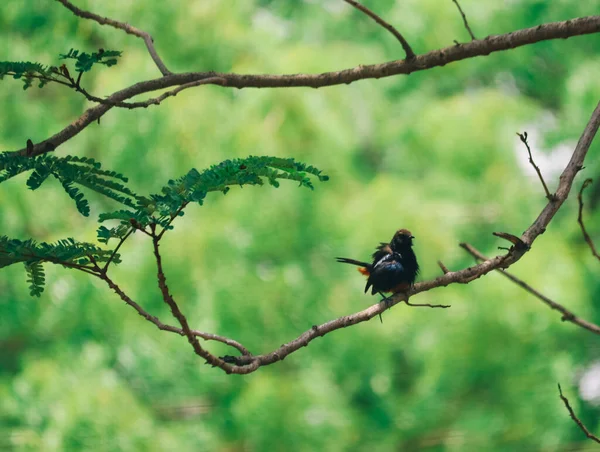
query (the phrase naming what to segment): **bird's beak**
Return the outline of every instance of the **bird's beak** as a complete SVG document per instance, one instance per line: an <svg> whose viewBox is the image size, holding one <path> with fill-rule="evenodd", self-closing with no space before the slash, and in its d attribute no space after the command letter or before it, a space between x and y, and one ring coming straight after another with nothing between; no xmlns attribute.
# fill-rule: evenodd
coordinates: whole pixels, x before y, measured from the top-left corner
<svg viewBox="0 0 600 452"><path fill-rule="evenodd" d="M411 239L415 239L415 236L411 235L410 237Z"/></svg>

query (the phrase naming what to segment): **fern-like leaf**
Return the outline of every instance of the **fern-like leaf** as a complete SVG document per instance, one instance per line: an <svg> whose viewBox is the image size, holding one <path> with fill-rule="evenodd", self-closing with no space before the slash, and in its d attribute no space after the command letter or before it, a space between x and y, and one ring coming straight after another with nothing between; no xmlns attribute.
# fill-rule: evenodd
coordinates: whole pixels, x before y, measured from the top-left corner
<svg viewBox="0 0 600 452"><path fill-rule="evenodd" d="M27 181L28 187L33 190L39 188L47 179L51 173L58 179L68 195L75 201L78 211L85 216L89 215L89 205L83 194L73 185L77 185L88 188L131 208L137 208L137 195L122 183L128 181L124 175L111 170L103 170L100 163L91 158L69 156L59 157L46 154L32 158L3 152L0 156L0 183L26 171L33 171Z"/></svg>
<svg viewBox="0 0 600 452"><path fill-rule="evenodd" d="M44 290L45 282L45 274L42 262L36 261L36 262L26 263L24 264L26 272L28 277L27 281L30 285L29 287L31 296L35 296L40 297Z"/></svg>
<svg viewBox="0 0 600 452"><path fill-rule="evenodd" d="M77 210L84 216L89 216L90 210L89 204L82 194L77 188L73 186L73 182L59 179L64 189L69 196L75 201Z"/></svg>
<svg viewBox="0 0 600 452"><path fill-rule="evenodd" d="M302 186L314 189L310 176L316 176L321 182L329 179L316 168L297 162L290 158L283 158L263 156L252 156L244 159L227 160L211 167L202 172L192 169L182 177L176 180L170 180L160 194L154 194L147 198L138 196L136 211L119 211L100 215L100 222L113 219L120 220L122 225L129 225L133 219L142 227L154 223L170 229L172 220L174 216L183 214L182 209L188 204L193 202L202 205L208 192L219 191L226 194L232 186L257 185L263 185L265 180L273 186L278 187L281 180L295 180Z"/></svg>
<svg viewBox="0 0 600 452"><path fill-rule="evenodd" d="M32 62L14 62L2 61L0 64L0 81L7 75L15 79L21 79L24 83L23 90L27 89L32 86L34 79L40 79L40 87L44 86L47 82L51 80L55 68Z"/></svg>

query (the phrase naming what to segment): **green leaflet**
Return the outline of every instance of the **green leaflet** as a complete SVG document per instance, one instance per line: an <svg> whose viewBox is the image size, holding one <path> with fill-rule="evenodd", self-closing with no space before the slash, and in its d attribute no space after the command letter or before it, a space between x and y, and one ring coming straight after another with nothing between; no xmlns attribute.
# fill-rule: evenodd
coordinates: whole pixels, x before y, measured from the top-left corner
<svg viewBox="0 0 600 452"><path fill-rule="evenodd" d="M154 222L163 227L172 228L171 221L176 214L183 215L182 209L189 203L197 203L202 205L206 196L210 192L219 191L226 195L232 186L257 185L264 185L265 180L274 187L279 187L279 180L292 180L307 188L314 189L311 176L315 177L320 181L328 181L328 176L322 174L317 168L298 162L291 158L284 158L264 156L252 156L242 159L226 160L201 172L193 168L181 178L169 181L159 194L153 194L148 198L137 196L137 211L119 211L100 215L100 222L112 219L120 219L122 225L130 224L130 220L136 220L142 227Z"/></svg>
<svg viewBox="0 0 600 452"><path fill-rule="evenodd" d="M37 261L30 263L25 263L25 268L28 278L27 282L30 283L29 290L30 288L30 295L40 297L44 289L45 283L45 275L43 266L41 261Z"/></svg>
<svg viewBox="0 0 600 452"><path fill-rule="evenodd" d="M89 205L83 194L75 185L79 185L88 188L129 207L136 207L136 195L127 187L121 183L129 180L123 175L113 171L103 170L100 163L92 159L69 156L63 157L58 157L46 154L32 158L3 152L0 156L0 183L5 181L24 172L33 171L27 181L27 186L34 191L41 186L50 175L59 180L66 193L74 200L78 211L84 216L88 216L90 212Z"/></svg>
<svg viewBox="0 0 600 452"><path fill-rule="evenodd" d="M59 55L60 59L72 59L76 61L75 66L76 71L81 72L85 72L90 71L94 64L102 64L110 67L117 64L117 58L121 56L122 52L120 51L99 49L99 52L88 53L73 49L70 49L68 53Z"/></svg>

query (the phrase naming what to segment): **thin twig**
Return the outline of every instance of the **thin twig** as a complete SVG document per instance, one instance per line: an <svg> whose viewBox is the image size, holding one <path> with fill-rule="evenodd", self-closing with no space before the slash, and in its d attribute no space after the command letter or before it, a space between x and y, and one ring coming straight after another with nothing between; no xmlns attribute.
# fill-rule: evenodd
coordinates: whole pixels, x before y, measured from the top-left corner
<svg viewBox="0 0 600 452"><path fill-rule="evenodd" d="M550 299L531 286L515 276L503 269L499 268L497 270L510 280L548 305L551 309L559 311L562 315L562 320L571 322L587 330L600 335L600 326L597 325L578 317L571 311L560 304ZM461 243L460 246L477 259L485 262L488 258L471 245L467 243Z"/></svg>
<svg viewBox="0 0 600 452"><path fill-rule="evenodd" d="M527 149L529 157L529 161L534 168L543 186L547 199L551 201L554 200L555 195L553 195L550 193L539 168L535 163L533 159L530 147L528 143L527 138L528 137L527 132L522 133L517 133L520 139L525 145Z"/></svg>
<svg viewBox="0 0 600 452"><path fill-rule="evenodd" d="M102 269L101 270L102 273L105 273L116 255L118 251L123 244L127 239L134 231L135 229L131 228L127 233L127 234L122 237L119 241L119 242L111 254L109 258Z"/></svg>
<svg viewBox="0 0 600 452"><path fill-rule="evenodd" d="M476 40L476 38L473 33L468 23L466 16L457 0L451 0L454 2L458 9L462 17L464 25L470 36L472 40Z"/></svg>
<svg viewBox="0 0 600 452"><path fill-rule="evenodd" d="M161 330L175 333L181 336L185 336L184 331L180 328L162 323L159 318L150 314L146 311L137 303L128 296L107 274L103 273L102 275L94 274L106 283L125 303L133 308L141 316ZM206 333L196 330L190 330L193 335L209 341L217 341L235 348L244 356L251 356L251 354L246 347L234 340L214 334Z"/></svg>
<svg viewBox="0 0 600 452"><path fill-rule="evenodd" d="M129 34L134 35L142 39L145 43L148 51L151 57L163 76L172 74L167 68L161 59L158 55L154 46L153 40L150 34L128 24L105 17L80 9L67 0L57 0L77 16L85 19L89 19L97 22L102 25L108 25L121 30Z"/></svg>
<svg viewBox="0 0 600 452"><path fill-rule="evenodd" d="M162 230L157 236L157 241L160 241L163 236L168 229L173 220L179 215L188 204L188 202L184 202L176 211L177 212L173 213L166 225L164 226Z"/></svg>
<svg viewBox="0 0 600 452"><path fill-rule="evenodd" d="M343 0L346 2L367 15L373 19L377 23L386 29L395 36L397 40L401 43L406 55L406 60L410 60L415 58L415 54L410 46L403 36L399 33L397 29L390 24L385 21L379 16L369 9L363 5L354 0Z"/></svg>
<svg viewBox="0 0 600 452"><path fill-rule="evenodd" d="M520 238L512 234L504 232L493 232L492 234L495 236L502 238L508 241L518 248L525 249L527 250L528 248L527 244ZM499 249L504 249L508 250L508 248L499 247Z"/></svg>
<svg viewBox="0 0 600 452"><path fill-rule="evenodd" d="M597 250L591 238L587 232L583 220L583 207L584 205L582 196L585 189L592 183L592 179L589 178L584 181L578 194L578 201L579 205L578 216L578 222L585 240L589 246L593 255L600 260L600 255Z"/></svg>
<svg viewBox="0 0 600 452"><path fill-rule="evenodd" d="M157 97L138 102L112 102L109 100L100 98L91 94L81 87L76 87L77 91L81 92L88 100L109 106L129 109L146 108L152 105L158 105L167 98L176 96L180 92L186 89L198 86L209 84L224 86L226 85L226 80L221 77L206 77L208 78L184 84Z"/></svg>
<svg viewBox="0 0 600 452"><path fill-rule="evenodd" d="M560 397L569 412L570 416L588 438L600 444L600 438L592 434L585 426L582 422L575 414L567 398L563 395L562 390L560 383L559 382L558 386Z"/></svg>
<svg viewBox="0 0 600 452"><path fill-rule="evenodd" d="M105 99L106 103L92 107L83 113L79 118L51 137L34 145L32 156L40 155L53 150L99 119L116 104L138 95L213 77L224 78L228 88L274 88L307 87L317 88L352 83L359 80L388 77L401 74L408 74L446 65L450 63L475 57L488 55L493 52L516 48L546 40L570 37L600 32L600 16L589 16L561 22L548 23L534 27L470 42L459 46L454 45L418 56L415 60L399 60L373 65L364 65L339 71L316 74L294 74L288 75L194 72L168 75L157 79L140 82L114 93ZM19 155L27 156L27 149L23 148L13 152Z"/></svg>
<svg viewBox="0 0 600 452"><path fill-rule="evenodd" d="M218 367L222 369L227 373L232 373L231 365L219 358L213 355L201 346L197 338L190 329L187 319L180 309L170 293L166 281L166 277L162 265L162 261L159 249L159 240L156 234L156 225L151 224L153 248L157 267L157 273L158 285L165 302L169 307L173 315L181 325L181 328L196 354L205 359L207 363L214 367Z"/></svg>
<svg viewBox="0 0 600 452"><path fill-rule="evenodd" d="M444 274L446 274L450 272L450 270L445 266L441 260L439 260L437 261L438 265Z"/></svg>

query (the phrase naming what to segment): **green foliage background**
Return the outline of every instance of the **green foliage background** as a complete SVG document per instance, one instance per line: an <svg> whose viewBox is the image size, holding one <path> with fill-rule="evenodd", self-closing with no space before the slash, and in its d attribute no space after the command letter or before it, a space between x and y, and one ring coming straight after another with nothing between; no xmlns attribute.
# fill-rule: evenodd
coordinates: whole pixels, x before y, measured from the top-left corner
<svg viewBox="0 0 600 452"><path fill-rule="evenodd" d="M156 192L168 180L226 159L251 155L291 156L324 170L332 179L311 193L284 182L280 188L234 188L228 196L210 194L203 207L191 207L163 243L165 266L172 293L194 327L238 339L255 353L268 352L315 324L367 307L376 300L362 293L364 282L352 268L335 264L334 256L366 258L374 246L402 226L413 231L424 280L439 275L436 259L457 270L473 262L456 244L466 240L491 255L500 244L492 231L522 232L546 203L539 181L525 173L526 152L514 132L528 130L536 150L574 144L599 98L600 42L596 35L538 44L411 75L322 89L234 90L208 86L186 91L155 108L113 111L57 150L57 154L87 156L129 176L132 187L139 192ZM182 337L157 331L101 284L85 275L47 265L47 289L40 299L30 297L22 267L1 269L0 278L0 449L31 450L482 450L584 450L593 446L569 419L556 391L559 380L577 411L593 432L600 433L599 409L579 398L576 384L583 371L599 358L598 337L561 321L559 316L498 274L420 295L417 302L453 304L448 311L394 307L384 318L332 333L279 363L247 376L229 376L203 365ZM266 0L152 2L77 1L77 5L150 31L167 65L174 71L206 70L271 73L321 72L402 58L402 50L392 36L341 1L281 2ZM0 59L57 64L55 57L73 47L90 52L102 47L125 51L117 67L96 69L83 78L87 90L101 96L141 80L159 76L140 39L77 18L57 2L9 1L0 11ZM576 222L576 201L573 195L529 254L510 270L590 321L600 322L600 266L583 242ZM34 193L25 189L25 175L0 186L0 233L13 237L51 242L68 236L95 241L95 215L119 206L91 193L91 218L80 216L56 180ZM0 150L13 150L48 137L79 116L89 103L60 85L22 91L20 82L6 79L0 86ZM401 30L418 54L469 38L451 0L364 1ZM477 37L597 13L600 2L520 0L512 3L461 1ZM138 233L125 247L114 277L136 301L165 321L174 324L159 295L149 243ZM598 142L594 143L576 189L585 177L599 177ZM547 150L546 166L539 162L552 190L557 184L556 155ZM586 210L589 230L599 243L600 220L596 210ZM206 346L219 355L232 351L212 343Z"/></svg>

